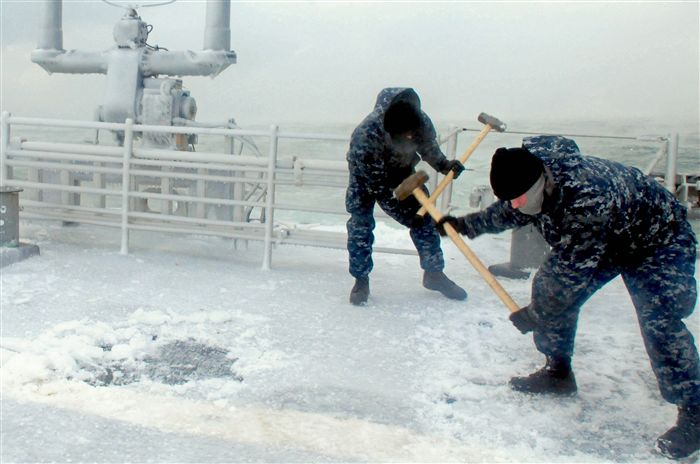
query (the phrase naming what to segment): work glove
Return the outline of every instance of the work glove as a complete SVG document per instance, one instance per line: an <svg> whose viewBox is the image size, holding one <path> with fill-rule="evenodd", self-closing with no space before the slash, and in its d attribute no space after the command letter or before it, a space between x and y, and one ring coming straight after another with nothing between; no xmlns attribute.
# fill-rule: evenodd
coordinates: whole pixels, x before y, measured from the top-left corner
<svg viewBox="0 0 700 464"><path fill-rule="evenodd" d="M476 235L472 227L464 217L456 217L448 215L445 215L438 221L435 224L439 234L443 237L447 235L444 226L445 223L449 223L458 233L462 235L466 235L470 238L474 238Z"/></svg>
<svg viewBox="0 0 700 464"><path fill-rule="evenodd" d="M442 171L441 169L441 174L446 175L451 171L452 171L454 175L453 179L457 179L459 176L465 169L464 165L460 161L455 159L456 160L448 160L444 165Z"/></svg>
<svg viewBox="0 0 700 464"><path fill-rule="evenodd" d="M536 329L537 325L536 321L531 315L529 306L526 306L508 316L510 320L513 324L522 334L526 334Z"/></svg>

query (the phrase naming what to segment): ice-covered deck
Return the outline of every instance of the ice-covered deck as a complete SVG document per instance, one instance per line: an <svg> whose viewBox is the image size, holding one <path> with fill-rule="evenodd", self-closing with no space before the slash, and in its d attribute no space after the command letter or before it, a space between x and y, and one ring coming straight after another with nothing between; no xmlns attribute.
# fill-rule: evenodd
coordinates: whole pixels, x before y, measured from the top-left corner
<svg viewBox="0 0 700 464"><path fill-rule="evenodd" d="M574 399L533 398L512 392L506 384L511 375L528 373L543 362L530 341L510 325L505 307L451 243L444 243L448 274L470 292L467 302L453 302L422 288L416 256L377 254L369 306L358 308L346 302L351 283L344 250L283 246L274 255L273 270L259 269L261 242L251 242L248 249L235 249L233 240L201 236L177 236L136 230L129 256L118 254L118 233L98 226L61 227L57 222L22 222L22 236L39 244L41 255L2 269L2 461L187 462L292 461L397 461L666 462L652 451L653 440L675 421L675 409L661 399L642 344L634 312L621 280L615 280L592 298L582 311L574 363L580 390ZM480 238L470 243L487 265L507 260L509 243L507 234ZM387 246L411 247L407 232L379 225L378 241ZM213 350L229 371L185 364L197 362L197 350ZM500 280L518 303L528 303L529 281ZM179 354L169 373L164 349L180 342L191 349ZM193 380L168 383L176 369ZM698 337L698 312L686 321ZM113 370L111 379L102 375L107 365Z"/></svg>

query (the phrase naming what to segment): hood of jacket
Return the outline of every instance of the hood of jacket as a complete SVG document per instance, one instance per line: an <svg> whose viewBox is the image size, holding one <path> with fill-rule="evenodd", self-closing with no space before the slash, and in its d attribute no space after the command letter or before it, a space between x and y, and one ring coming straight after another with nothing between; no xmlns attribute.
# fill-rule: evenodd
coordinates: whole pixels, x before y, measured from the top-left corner
<svg viewBox="0 0 700 464"><path fill-rule="evenodd" d="M541 135L523 138L522 147L542 160L544 164L547 180L542 211L550 213L561 207L562 184L572 173L562 172L562 166L579 165L583 158L578 146L574 140L559 136Z"/></svg>
<svg viewBox="0 0 700 464"><path fill-rule="evenodd" d="M527 137L523 139L522 147L534 154L547 163L547 159L568 158L575 156L581 156L579 148L574 140L559 136L542 135L540 136Z"/></svg>
<svg viewBox="0 0 700 464"><path fill-rule="evenodd" d="M416 92L411 88L396 87L392 88L385 88L378 94L374 109L374 112L378 113L378 115L383 115L391 105L400 102L406 102L415 108L419 115L421 111L421 104L420 99Z"/></svg>
<svg viewBox="0 0 700 464"><path fill-rule="evenodd" d="M354 130L351 137L349 150L346 155L352 174L361 176L367 179L372 179L377 184L393 185L393 176L398 176L399 180L403 180L413 167L422 159L438 171L442 172L447 161L436 142L436 132L431 120L420 108L420 100L416 92L411 88L402 88L397 87L382 89L377 96L375 107ZM391 105L400 102L409 102L418 112L422 121L414 139L416 148L409 153L404 153L396 150L391 137L384 127L384 115Z"/></svg>

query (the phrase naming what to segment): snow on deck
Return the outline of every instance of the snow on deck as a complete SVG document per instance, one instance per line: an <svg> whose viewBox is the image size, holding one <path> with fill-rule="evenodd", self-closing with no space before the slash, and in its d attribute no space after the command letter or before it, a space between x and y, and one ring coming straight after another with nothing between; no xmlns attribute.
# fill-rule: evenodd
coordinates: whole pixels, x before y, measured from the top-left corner
<svg viewBox="0 0 700 464"><path fill-rule="evenodd" d="M347 302L352 280L347 272L346 251L282 245L273 251L273 270L261 271L262 246L252 242L246 247L227 239L132 233L131 255L119 255L119 232L90 226L62 227L55 223L22 223L22 236L40 245L41 255L2 269L2 328L1 332L2 442L0 461L114 462L367 461L667 462L652 451L655 438L675 422L675 408L661 400L643 345L632 305L620 278L610 283L584 306L580 320L574 365L580 392L573 398L538 398L512 392L506 383L511 376L527 374L544 363L529 337L521 335L507 319L508 311L452 243L444 242L448 275L470 292L467 302L453 302L423 288L417 256L375 254L369 306L356 308ZM482 237L469 243L487 265L508 260L509 234ZM407 230L378 225L378 245L411 248ZM499 280L520 305L528 303L530 281ZM698 337L698 311L686 321Z"/></svg>

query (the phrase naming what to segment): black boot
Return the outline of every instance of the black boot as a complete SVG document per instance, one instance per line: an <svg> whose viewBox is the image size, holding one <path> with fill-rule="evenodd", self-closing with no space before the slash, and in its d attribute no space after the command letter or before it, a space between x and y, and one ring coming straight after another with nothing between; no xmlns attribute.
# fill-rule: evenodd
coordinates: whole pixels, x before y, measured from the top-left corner
<svg viewBox="0 0 700 464"><path fill-rule="evenodd" d="M691 406L678 406L678 416L676 425L658 438L656 442L656 448L660 453L669 458L678 459L687 457L694 453L700 449L700 405L695 405Z"/></svg>
<svg viewBox="0 0 700 464"><path fill-rule="evenodd" d="M575 377L571 368L571 360L569 357L555 358L548 356L546 365L541 369L526 377L515 377L510 380L510 385L512 389L522 392L540 394L571 395L577 391L577 387Z"/></svg>
<svg viewBox="0 0 700 464"><path fill-rule="evenodd" d="M369 277L363 277L361 278L357 278L353 287L351 291L350 298L350 302L354 305L358 306L362 305L366 305L370 291L369 286Z"/></svg>
<svg viewBox="0 0 700 464"><path fill-rule="evenodd" d="M453 282L441 271L425 271L423 277L423 286L428 289L438 291L448 298L456 300L465 300L467 297L467 292Z"/></svg>

